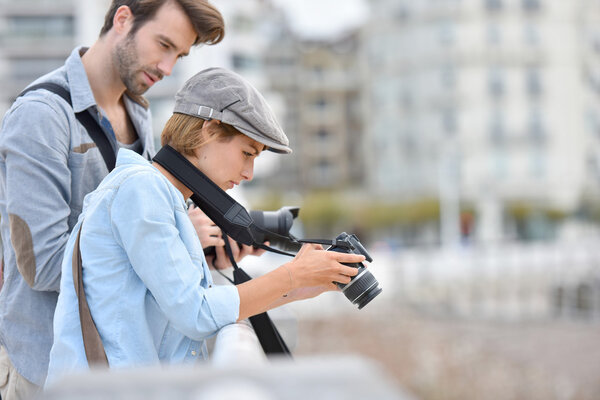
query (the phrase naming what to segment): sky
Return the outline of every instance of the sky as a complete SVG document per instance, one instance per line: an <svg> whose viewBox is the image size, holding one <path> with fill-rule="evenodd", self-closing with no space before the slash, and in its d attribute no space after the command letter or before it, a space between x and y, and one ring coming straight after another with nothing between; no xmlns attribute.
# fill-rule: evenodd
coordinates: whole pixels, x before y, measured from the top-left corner
<svg viewBox="0 0 600 400"><path fill-rule="evenodd" d="M296 33L307 39L319 39L319 38L336 36L363 23L368 15L368 6L365 0L273 0L273 2L284 9L294 31Z"/></svg>

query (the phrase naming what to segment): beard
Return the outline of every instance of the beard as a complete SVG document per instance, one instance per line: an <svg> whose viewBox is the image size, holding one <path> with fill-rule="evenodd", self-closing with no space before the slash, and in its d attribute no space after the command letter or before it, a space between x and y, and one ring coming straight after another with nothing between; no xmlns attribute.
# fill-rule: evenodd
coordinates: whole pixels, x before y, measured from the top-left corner
<svg viewBox="0 0 600 400"><path fill-rule="evenodd" d="M141 76L146 71L161 80L164 75L159 71L150 67L144 67L138 63L138 54L137 45L133 36L129 36L115 47L113 54L113 62L116 67L120 77L128 92L135 95L141 95L147 91L150 87Z"/></svg>

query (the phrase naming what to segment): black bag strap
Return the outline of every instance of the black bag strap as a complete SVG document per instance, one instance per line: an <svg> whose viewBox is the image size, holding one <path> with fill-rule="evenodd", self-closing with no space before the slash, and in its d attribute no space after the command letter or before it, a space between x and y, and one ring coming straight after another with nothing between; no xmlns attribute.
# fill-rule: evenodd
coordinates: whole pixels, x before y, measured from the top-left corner
<svg viewBox="0 0 600 400"><path fill-rule="evenodd" d="M75 246L73 251L72 262L73 282L75 287L75 291L78 299L80 322L85 351L89 366L90 365L108 366L108 361L101 338L91 315L83 286L82 273L82 261L80 249L80 237L82 229L80 225Z"/></svg>
<svg viewBox="0 0 600 400"><path fill-rule="evenodd" d="M257 336L265 354L272 354L292 356L291 352L275 325L267 313L265 312L252 316L249 319ZM233 274L234 278L233 283L237 285L252 279L246 272L237 265L229 243L229 239L227 235L223 235L225 243L225 249L234 269Z"/></svg>
<svg viewBox="0 0 600 400"><path fill-rule="evenodd" d="M115 153L107 137L98 123L87 110L83 110L83 111L75 113L76 118L84 127L98 148L110 173L115 168L116 159ZM31 91L39 89L45 89L60 96L72 107L72 102L70 92L63 87L55 83L49 82L44 82L42 83L30 86L20 93L17 97L22 96Z"/></svg>

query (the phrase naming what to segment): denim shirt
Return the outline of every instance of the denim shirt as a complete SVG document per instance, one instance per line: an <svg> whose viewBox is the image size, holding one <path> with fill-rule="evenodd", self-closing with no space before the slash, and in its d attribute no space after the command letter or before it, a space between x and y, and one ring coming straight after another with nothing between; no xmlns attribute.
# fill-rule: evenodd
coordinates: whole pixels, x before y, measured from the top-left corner
<svg viewBox="0 0 600 400"><path fill-rule="evenodd" d="M17 99L3 119L0 135L0 225L3 244L4 270L4 284L0 293L0 344L5 347L16 370L29 381L39 385L44 384L52 340L52 321L59 288L61 263L66 242L81 211L84 196L95 189L108 172L100 153L85 129L77 120L73 112L88 111L101 125L116 153L118 146L112 127L105 114L96 104L80 55L81 48L75 48L62 67L33 82L49 81L70 89L73 107L58 96L45 90L32 91ZM154 154L150 112L144 107L124 95L126 109L144 147L143 155L147 157Z"/></svg>
<svg viewBox="0 0 600 400"><path fill-rule="evenodd" d="M188 216L183 195L153 165L132 151L121 149L118 154L116 167L95 191L86 196L83 211L68 241L62 266L61 288L54 319L54 343L51 350L47 384L54 382L63 375L88 368L83 342L72 270L72 253L78 230L82 226L80 245L83 268L83 283L90 311L103 343L110 368L120 368L165 363L184 363L207 357L203 340L213 335L222 327L235 322L239 315L239 297L236 286L214 286L196 231Z"/></svg>

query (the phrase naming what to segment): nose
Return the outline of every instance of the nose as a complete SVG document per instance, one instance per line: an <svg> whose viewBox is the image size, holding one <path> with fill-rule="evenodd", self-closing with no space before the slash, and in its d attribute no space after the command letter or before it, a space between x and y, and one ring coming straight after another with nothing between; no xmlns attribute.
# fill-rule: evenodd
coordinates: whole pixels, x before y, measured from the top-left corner
<svg viewBox="0 0 600 400"><path fill-rule="evenodd" d="M250 181L253 179L254 159L252 159L245 163L244 168L242 171L242 178L245 180Z"/></svg>
<svg viewBox="0 0 600 400"><path fill-rule="evenodd" d="M175 65L177 60L177 57L164 57L160 62L157 67L162 74L166 76L170 76Z"/></svg>

